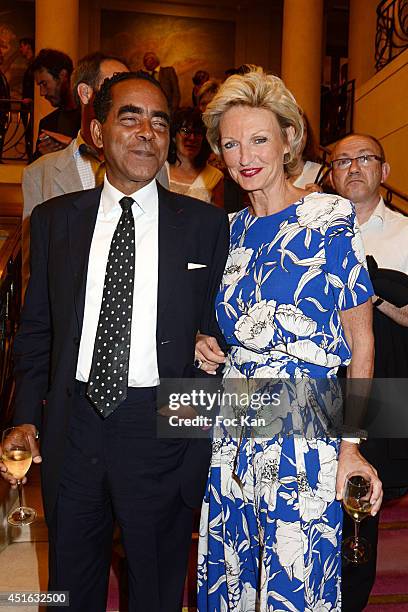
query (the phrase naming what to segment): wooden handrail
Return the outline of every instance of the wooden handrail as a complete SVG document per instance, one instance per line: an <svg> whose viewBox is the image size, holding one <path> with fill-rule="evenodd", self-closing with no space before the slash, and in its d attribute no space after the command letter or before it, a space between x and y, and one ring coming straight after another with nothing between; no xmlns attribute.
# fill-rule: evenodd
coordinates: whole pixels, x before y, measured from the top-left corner
<svg viewBox="0 0 408 612"><path fill-rule="evenodd" d="M16 259L18 252L21 248L21 222L19 218L13 217L0 217L0 226L3 230L7 228L8 232L8 236L0 247L0 288L8 273L8 267L9 261L13 261Z"/></svg>
<svg viewBox="0 0 408 612"><path fill-rule="evenodd" d="M406 194L387 183L383 183L382 185L385 190L386 188L387 193L390 193L403 200L407 202L408 204L408 194Z"/></svg>
<svg viewBox="0 0 408 612"><path fill-rule="evenodd" d="M385 191L384 200L387 205L408 217L408 195L397 189L387 183L383 183L381 186L383 191Z"/></svg>

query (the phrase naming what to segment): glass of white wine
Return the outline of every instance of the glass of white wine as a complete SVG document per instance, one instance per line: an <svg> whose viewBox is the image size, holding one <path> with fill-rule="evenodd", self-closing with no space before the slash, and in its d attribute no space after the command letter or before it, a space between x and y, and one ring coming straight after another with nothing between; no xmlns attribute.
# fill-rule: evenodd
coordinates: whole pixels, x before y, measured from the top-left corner
<svg viewBox="0 0 408 612"><path fill-rule="evenodd" d="M342 547L342 553L344 558L355 564L362 564L368 561L370 553L370 546L368 541L359 536L359 527L362 520L370 515L372 506L370 502L373 487L371 477L369 473L353 472L347 475L344 487L343 496L343 506L346 511L354 521L354 535L344 540Z"/></svg>
<svg viewBox="0 0 408 612"><path fill-rule="evenodd" d="M31 466L32 458L31 448L28 437L25 431L17 427L13 427L8 429L4 430L2 438L2 455L1 459L8 471L17 481L19 500L19 507L12 511L8 516L8 523L14 526L22 526L32 524L36 517L36 511L32 508L23 505L22 481Z"/></svg>

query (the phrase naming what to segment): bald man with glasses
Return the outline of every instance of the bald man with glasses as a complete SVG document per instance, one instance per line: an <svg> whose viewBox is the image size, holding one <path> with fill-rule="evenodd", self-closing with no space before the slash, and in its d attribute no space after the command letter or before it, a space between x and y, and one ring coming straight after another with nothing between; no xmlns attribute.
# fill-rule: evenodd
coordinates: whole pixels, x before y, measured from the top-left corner
<svg viewBox="0 0 408 612"><path fill-rule="evenodd" d="M353 134L338 142L332 154L330 178L336 193L349 199L354 203L366 253L374 258L379 267L398 271L408 275L408 218L386 206L380 192L381 184L386 181L390 173L390 165L386 162L384 151L379 141L368 135ZM399 325L408 326L408 306L400 307L386 300L386 296L374 296L373 305L383 314Z"/></svg>
<svg viewBox="0 0 408 612"><path fill-rule="evenodd" d="M375 357L374 378L408 378L408 218L386 206L380 192L381 184L387 180L391 166L386 162L383 148L380 142L370 135L353 134L339 141L332 152L330 177L332 185L338 194L349 199L354 203L368 262L370 275L376 294L373 298L374 316ZM385 499L399 496L408 490L408 439L372 439L362 445L361 451L378 470L383 483ZM361 535L371 543L371 553L368 563L361 565L342 565L342 612L360 612L367 605L370 592L375 581L378 532L378 514L376 518L361 522ZM346 514L343 525L343 538L352 535L353 524Z"/></svg>

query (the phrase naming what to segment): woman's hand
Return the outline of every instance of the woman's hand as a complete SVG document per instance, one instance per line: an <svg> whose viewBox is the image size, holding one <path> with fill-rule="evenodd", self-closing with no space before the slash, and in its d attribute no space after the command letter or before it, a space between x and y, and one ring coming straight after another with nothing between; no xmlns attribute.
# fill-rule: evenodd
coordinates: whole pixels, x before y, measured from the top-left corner
<svg viewBox="0 0 408 612"><path fill-rule="evenodd" d="M220 348L216 339L213 337L202 334L197 334L196 338L195 355L195 359L202 363L198 366L204 371L209 374L215 375L216 371L220 364L225 363L226 359L224 354Z"/></svg>
<svg viewBox="0 0 408 612"><path fill-rule="evenodd" d="M34 424L23 424L18 426L20 429L24 430L27 435L31 450L33 463L41 463L42 460L37 439L37 430ZM0 460L0 477L9 482L12 488L15 489L17 488L17 479L9 473L5 464ZM21 482L23 485L28 481L25 475ZM0 459L2 455L2 449L0 444Z"/></svg>
<svg viewBox="0 0 408 612"><path fill-rule="evenodd" d="M319 192L321 193L323 192L323 188L319 185L315 183L307 183L303 188L304 190L309 192L311 193L315 192Z"/></svg>
<svg viewBox="0 0 408 612"><path fill-rule="evenodd" d="M345 481L349 473L361 471L362 475L369 474L371 477L373 487L370 502L372 506L370 515L375 516L380 509L383 497L382 484L375 469L361 454L358 449L358 445L343 440L341 444L338 462L337 478L336 483L336 499L341 500L343 493Z"/></svg>

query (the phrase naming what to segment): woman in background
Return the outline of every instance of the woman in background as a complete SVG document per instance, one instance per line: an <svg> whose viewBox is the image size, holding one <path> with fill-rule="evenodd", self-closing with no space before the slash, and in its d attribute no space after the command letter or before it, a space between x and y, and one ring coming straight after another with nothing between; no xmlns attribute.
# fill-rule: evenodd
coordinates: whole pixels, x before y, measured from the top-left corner
<svg viewBox="0 0 408 612"><path fill-rule="evenodd" d="M299 146L298 153L291 175L288 179L294 186L310 192L316 191L321 192L324 190L317 184L321 178L322 164L315 161L318 158L317 147L310 124L305 114L303 112L302 117L304 130L303 137Z"/></svg>
<svg viewBox="0 0 408 612"><path fill-rule="evenodd" d="M184 107L175 112L172 125L172 135L173 147L169 154L169 187L171 191L197 198L221 207L223 206L223 175L221 171L207 163L210 155L211 151L205 136L205 129L199 109Z"/></svg>

